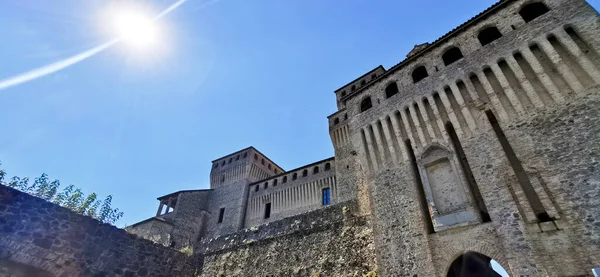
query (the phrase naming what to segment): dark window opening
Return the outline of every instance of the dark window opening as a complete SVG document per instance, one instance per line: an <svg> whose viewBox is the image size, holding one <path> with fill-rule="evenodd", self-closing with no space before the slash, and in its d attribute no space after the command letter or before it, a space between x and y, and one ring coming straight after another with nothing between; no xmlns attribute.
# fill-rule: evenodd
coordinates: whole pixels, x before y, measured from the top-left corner
<svg viewBox="0 0 600 277"><path fill-rule="evenodd" d="M502 35L499 30L495 27L488 27L480 32L478 36L478 38L482 46L484 46L502 37Z"/></svg>
<svg viewBox="0 0 600 277"><path fill-rule="evenodd" d="M256 185L255 188L255 192L258 192L259 190L259 185Z"/></svg>
<svg viewBox="0 0 600 277"><path fill-rule="evenodd" d="M331 167L330 163L326 163L324 167L324 170L327 171L331 169Z"/></svg>
<svg viewBox="0 0 600 277"><path fill-rule="evenodd" d="M507 158L528 201L538 220L541 222L553 221L552 220L545 210L540 200L531 183L523 166L502 130L495 116L491 110L487 110L486 115L496 135Z"/></svg>
<svg viewBox="0 0 600 277"><path fill-rule="evenodd" d="M345 97L346 95L346 91L342 91L341 96L341 97Z"/></svg>
<svg viewBox="0 0 600 277"><path fill-rule="evenodd" d="M305 169L304 171L303 169L302 176L302 177L306 177L308 175L308 171Z"/></svg>
<svg viewBox="0 0 600 277"><path fill-rule="evenodd" d="M457 154L460 164L472 195L475 201L476 206L480 214L482 222L490 222L491 220L482 196L473 174L459 139L451 122L447 122L445 127L447 132L448 133L456 154Z"/></svg>
<svg viewBox="0 0 600 277"><path fill-rule="evenodd" d="M371 76L371 80L375 80L377 78L377 74L372 74Z"/></svg>
<svg viewBox="0 0 600 277"><path fill-rule="evenodd" d="M344 120L347 120L348 118L347 114L344 114Z"/></svg>
<svg viewBox="0 0 600 277"><path fill-rule="evenodd" d="M286 183L287 181L287 176L284 176L282 180L282 183Z"/></svg>
<svg viewBox="0 0 600 277"><path fill-rule="evenodd" d="M279 179L274 179L273 182L273 186L277 186L278 180Z"/></svg>
<svg viewBox="0 0 600 277"><path fill-rule="evenodd" d="M372 106L371 98L370 97L366 97L368 98L363 99L360 105L360 112L363 112L371 108Z"/></svg>
<svg viewBox="0 0 600 277"><path fill-rule="evenodd" d="M235 160L237 160L235 161L239 160L240 156L238 155L237 155Z"/></svg>
<svg viewBox="0 0 600 277"><path fill-rule="evenodd" d="M386 87L385 92L386 98L388 98L398 93L399 91L396 82L392 82L394 83L391 83Z"/></svg>
<svg viewBox="0 0 600 277"><path fill-rule="evenodd" d="M447 66L463 58L463 55L459 48L455 47L453 47L448 50L442 55L442 58L444 62L445 66Z"/></svg>
<svg viewBox="0 0 600 277"><path fill-rule="evenodd" d="M268 169L271 169L271 164L269 164L267 165Z"/></svg>
<svg viewBox="0 0 600 277"><path fill-rule="evenodd" d="M254 160L258 160L258 158L257 154L254 154Z"/></svg>
<svg viewBox="0 0 600 277"><path fill-rule="evenodd" d="M316 165L313 169L313 174L315 174L319 173L319 167L317 166Z"/></svg>
<svg viewBox="0 0 600 277"><path fill-rule="evenodd" d="M223 221L225 208L221 208L219 212L218 223L222 223Z"/></svg>
<svg viewBox="0 0 600 277"><path fill-rule="evenodd" d="M219 166L219 164L217 163L215 163L214 168L218 168Z"/></svg>
<svg viewBox="0 0 600 277"><path fill-rule="evenodd" d="M425 67L424 66L420 66L416 68L415 68L412 73L413 82L416 83L427 77L428 77L428 73Z"/></svg>
<svg viewBox="0 0 600 277"><path fill-rule="evenodd" d="M292 180L296 180L297 178L297 173L294 173L292 176Z"/></svg>
<svg viewBox="0 0 600 277"><path fill-rule="evenodd" d="M330 188L324 188L322 191L322 205L330 205L331 203L331 197Z"/></svg>
<svg viewBox="0 0 600 277"><path fill-rule="evenodd" d="M232 158L230 158L228 162L229 163L231 163L232 162Z"/></svg>
<svg viewBox="0 0 600 277"><path fill-rule="evenodd" d="M265 182L264 185L264 189L267 189L268 187L268 182Z"/></svg>
<svg viewBox="0 0 600 277"><path fill-rule="evenodd" d="M244 153L243 156L243 158L247 158L247 153Z"/></svg>
<svg viewBox="0 0 600 277"><path fill-rule="evenodd" d="M261 164L264 165L265 165L265 160L263 159L261 159Z"/></svg>
<svg viewBox="0 0 600 277"><path fill-rule="evenodd" d="M266 203L265 205L265 209L264 218L266 219L270 218L271 212L271 203Z"/></svg>
<svg viewBox="0 0 600 277"><path fill-rule="evenodd" d="M364 86L366 83L366 81L364 80L361 81L361 86Z"/></svg>
<svg viewBox="0 0 600 277"><path fill-rule="evenodd" d="M226 163L226 162L224 159L221 164L223 167Z"/></svg>
<svg viewBox="0 0 600 277"><path fill-rule="evenodd" d="M409 155L412 167L413 173L413 178L415 179L419 196L419 202L421 206L422 213L425 220L426 229L429 234L435 233L432 220L425 195L424 188L421 179L420 174L413 149L410 140L406 140L405 145Z"/></svg>
<svg viewBox="0 0 600 277"><path fill-rule="evenodd" d="M354 92L356 90L356 86L354 85L351 86L351 91Z"/></svg>
<svg viewBox="0 0 600 277"><path fill-rule="evenodd" d="M519 11L520 16L521 16L526 23L527 23L544 14L548 12L549 11L548 7L544 4L540 2L535 2L537 3L532 3L525 6Z"/></svg>

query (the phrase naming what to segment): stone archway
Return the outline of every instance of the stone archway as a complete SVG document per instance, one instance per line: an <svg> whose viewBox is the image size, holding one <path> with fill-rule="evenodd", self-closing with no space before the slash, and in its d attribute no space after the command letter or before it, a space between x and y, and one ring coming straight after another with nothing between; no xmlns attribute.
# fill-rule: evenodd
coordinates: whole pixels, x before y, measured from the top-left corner
<svg viewBox="0 0 600 277"><path fill-rule="evenodd" d="M509 276L504 268L498 263L491 258L483 254L476 252L468 251L455 259L450 266L447 273L447 277L507 277Z"/></svg>
<svg viewBox="0 0 600 277"><path fill-rule="evenodd" d="M28 265L8 260L0 260L0 276L7 277L53 277L52 274L44 270Z"/></svg>

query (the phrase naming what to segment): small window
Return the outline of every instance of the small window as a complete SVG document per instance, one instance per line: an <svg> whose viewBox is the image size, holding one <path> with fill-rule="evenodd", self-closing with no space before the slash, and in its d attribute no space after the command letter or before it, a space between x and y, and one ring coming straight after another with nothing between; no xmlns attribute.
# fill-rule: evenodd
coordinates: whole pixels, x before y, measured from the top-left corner
<svg viewBox="0 0 600 277"><path fill-rule="evenodd" d="M375 80L377 77L377 73L376 75L375 73L371 75L371 80Z"/></svg>
<svg viewBox="0 0 600 277"><path fill-rule="evenodd" d="M287 176L284 176L282 180L282 183L286 183L287 181Z"/></svg>
<svg viewBox="0 0 600 277"><path fill-rule="evenodd" d="M218 223L222 223L223 221L225 208L221 208L219 212Z"/></svg>
<svg viewBox="0 0 600 277"><path fill-rule="evenodd" d="M341 96L341 97L345 97L346 95L346 91L342 91Z"/></svg>
<svg viewBox="0 0 600 277"><path fill-rule="evenodd" d="M226 163L226 162L224 159L221 164L223 167Z"/></svg>
<svg viewBox="0 0 600 277"><path fill-rule="evenodd" d="M244 153L243 156L243 158L247 158L247 153Z"/></svg>
<svg viewBox="0 0 600 277"><path fill-rule="evenodd" d="M271 169L271 164L269 164L267 165L268 169Z"/></svg>
<svg viewBox="0 0 600 277"><path fill-rule="evenodd" d="M340 122L339 118L335 118L334 121L334 125L340 124L338 123Z"/></svg>
<svg viewBox="0 0 600 277"><path fill-rule="evenodd" d="M232 158L230 158L228 162L229 163L231 163L232 162Z"/></svg>
<svg viewBox="0 0 600 277"><path fill-rule="evenodd" d="M237 155L235 160L237 160L235 161L239 160L240 156L238 155Z"/></svg>
<svg viewBox="0 0 600 277"><path fill-rule="evenodd" d="M386 87L385 92L386 98L388 98L398 93L399 91L396 82L392 82L394 83L391 83Z"/></svg>
<svg viewBox="0 0 600 277"><path fill-rule="evenodd" d="M278 172L279 174L278 169L275 168L274 171L275 174L278 174Z"/></svg>
<svg viewBox="0 0 600 277"><path fill-rule="evenodd" d="M344 114L344 120L347 120L348 119L348 115L346 114Z"/></svg>
<svg viewBox="0 0 600 277"><path fill-rule="evenodd" d="M372 106L371 98L370 97L366 97L368 98L363 99L360 105L360 112L363 112L371 108Z"/></svg>
<svg viewBox="0 0 600 277"><path fill-rule="evenodd" d="M217 163L215 163L214 168L218 168L219 166L219 164Z"/></svg>
<svg viewBox="0 0 600 277"><path fill-rule="evenodd" d="M258 160L258 158L257 154L254 154L254 160Z"/></svg>
<svg viewBox="0 0 600 277"><path fill-rule="evenodd" d="M259 185L256 185L255 188L255 192L258 192L259 190Z"/></svg>
<svg viewBox="0 0 600 277"><path fill-rule="evenodd" d="M442 55L442 58L444 62L445 66L447 66L463 58L463 55L459 48L455 47L453 47L448 50Z"/></svg>
<svg viewBox="0 0 600 277"><path fill-rule="evenodd" d="M264 165L265 165L265 160L263 159L261 159L261 164Z"/></svg>
<svg viewBox="0 0 600 277"><path fill-rule="evenodd" d="M519 13L525 22L527 23L544 14L548 12L549 10L546 5L540 2L535 2L537 3L532 3L525 6L519 11Z"/></svg>
<svg viewBox="0 0 600 277"><path fill-rule="evenodd" d="M303 169L302 176L302 177L306 177L308 175L308 171L305 169L304 171Z"/></svg>
<svg viewBox="0 0 600 277"><path fill-rule="evenodd" d="M351 86L351 91L354 92L356 90L356 86L354 85Z"/></svg>
<svg viewBox="0 0 600 277"><path fill-rule="evenodd" d="M268 187L268 182L265 182L264 185L264 189L267 189Z"/></svg>
<svg viewBox="0 0 600 277"><path fill-rule="evenodd" d="M313 174L315 174L319 173L319 167L317 166L316 165L313 169Z"/></svg>
<svg viewBox="0 0 600 277"><path fill-rule="evenodd" d="M362 86L366 85L366 81L364 80L361 81L361 86Z"/></svg>
<svg viewBox="0 0 600 277"><path fill-rule="evenodd" d="M279 179L274 179L273 182L273 186L277 186L278 180Z"/></svg>
<svg viewBox="0 0 600 277"><path fill-rule="evenodd" d="M326 163L324 167L324 170L327 171L331 169L331 167L330 163Z"/></svg>
<svg viewBox="0 0 600 277"><path fill-rule="evenodd" d="M270 218L271 212L271 203L266 203L265 205L265 209L264 218L266 219Z"/></svg>
<svg viewBox="0 0 600 277"><path fill-rule="evenodd" d="M482 46L484 46L496 40L501 37L502 37L502 35L499 30L495 27L492 26L485 29L484 29L479 33L478 38Z"/></svg>
<svg viewBox="0 0 600 277"><path fill-rule="evenodd" d="M330 205L331 203L331 201L330 188L324 188L322 191L322 203L325 207L325 205Z"/></svg>
<svg viewBox="0 0 600 277"><path fill-rule="evenodd" d="M297 173L294 173L292 176L292 180L296 180L297 178Z"/></svg>
<svg viewBox="0 0 600 277"><path fill-rule="evenodd" d="M412 73L413 82L416 83L427 77L428 77L428 73L425 67L426 66L420 66L416 68L415 68Z"/></svg>

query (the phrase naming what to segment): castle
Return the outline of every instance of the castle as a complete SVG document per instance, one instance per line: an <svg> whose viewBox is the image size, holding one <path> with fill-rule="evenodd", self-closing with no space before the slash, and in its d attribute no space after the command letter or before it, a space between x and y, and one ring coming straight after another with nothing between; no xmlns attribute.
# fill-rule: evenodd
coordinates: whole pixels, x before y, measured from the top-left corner
<svg viewBox="0 0 600 277"><path fill-rule="evenodd" d="M503 267L510 276L591 276L594 269L600 267L600 41L600 16L585 0L502 0L433 42L415 46L405 60L388 69L379 66L334 91L338 110L328 117L330 137L335 151L334 157L286 171L252 146L212 161L210 189L179 191L160 197L157 215L126 228L130 234L157 241L174 249L191 246L195 250L187 264L162 253L155 259L164 266L156 270L184 275L192 271L203 276L355 276L377 272L381 276L500 276L493 268L492 260ZM123 262L123 267L135 266L128 276L153 276L133 262ZM61 272L53 265L40 262L34 265L50 272ZM106 272L107 264L92 264L90 272ZM13 262L28 263L26 258L14 258Z"/></svg>

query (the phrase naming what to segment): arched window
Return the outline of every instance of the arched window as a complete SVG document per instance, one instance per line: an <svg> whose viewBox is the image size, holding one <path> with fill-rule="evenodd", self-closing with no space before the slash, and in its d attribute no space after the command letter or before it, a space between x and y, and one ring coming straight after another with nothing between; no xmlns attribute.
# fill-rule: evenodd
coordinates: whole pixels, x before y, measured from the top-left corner
<svg viewBox="0 0 600 277"><path fill-rule="evenodd" d="M278 170L276 169L274 169L274 173L277 174L278 174Z"/></svg>
<svg viewBox="0 0 600 277"><path fill-rule="evenodd" d="M287 176L284 176L282 180L282 183L286 183L287 181Z"/></svg>
<svg viewBox="0 0 600 277"><path fill-rule="evenodd" d="M361 81L361 86L362 86L366 85L366 81L364 80Z"/></svg>
<svg viewBox="0 0 600 277"><path fill-rule="evenodd" d="M265 182L264 185L264 189L267 189L268 187L268 182Z"/></svg>
<svg viewBox="0 0 600 277"><path fill-rule="evenodd" d="M363 112L371 108L372 106L371 98L369 97L365 97L367 98L363 99L360 105L360 112Z"/></svg>
<svg viewBox="0 0 600 277"><path fill-rule="evenodd" d="M277 186L278 180L279 179L274 179L273 182L273 186Z"/></svg>
<svg viewBox="0 0 600 277"><path fill-rule="evenodd" d="M334 125L335 125L339 124L340 120L339 122L339 118L335 118L334 121Z"/></svg>
<svg viewBox="0 0 600 277"><path fill-rule="evenodd" d="M485 29L481 30L478 36L478 38L482 46L484 46L501 37L502 37L502 35L498 29L496 27L492 26Z"/></svg>
<svg viewBox="0 0 600 277"><path fill-rule="evenodd" d="M330 170L331 166L330 163L326 163L324 167L325 172L326 171Z"/></svg>
<svg viewBox="0 0 600 277"><path fill-rule="evenodd" d="M308 175L308 171L305 169L304 171L303 169L302 176L302 177L306 177Z"/></svg>
<svg viewBox="0 0 600 277"><path fill-rule="evenodd" d="M385 92L386 98L388 98L398 93L399 91L396 82L392 82L385 88Z"/></svg>
<svg viewBox="0 0 600 277"><path fill-rule="evenodd" d="M265 164L265 160L263 159L261 159L261 164L264 165Z"/></svg>
<svg viewBox="0 0 600 277"><path fill-rule="evenodd" d="M346 91L342 91L341 96L341 97L345 97L346 95Z"/></svg>
<svg viewBox="0 0 600 277"><path fill-rule="evenodd" d="M354 85L352 85L351 90L353 93L356 89L356 86Z"/></svg>
<svg viewBox="0 0 600 277"><path fill-rule="evenodd" d="M313 169L313 174L315 174L319 173L319 167L317 166L316 165Z"/></svg>
<svg viewBox="0 0 600 277"><path fill-rule="evenodd" d="M535 2L537 3L532 3L525 6L518 12L526 23L531 21L540 16L548 12L549 11L548 7L544 4L540 2Z"/></svg>
<svg viewBox="0 0 600 277"><path fill-rule="evenodd" d="M427 77L428 77L428 73L425 67L426 66L420 66L416 68L415 68L412 73L413 82L416 83Z"/></svg>
<svg viewBox="0 0 600 277"><path fill-rule="evenodd" d="M292 180L296 180L297 178L297 173L294 173L292 176Z"/></svg>
<svg viewBox="0 0 600 277"><path fill-rule="evenodd" d="M459 48L455 47L453 47L449 49L441 56L444 62L444 64L447 66L463 58L463 56Z"/></svg>

